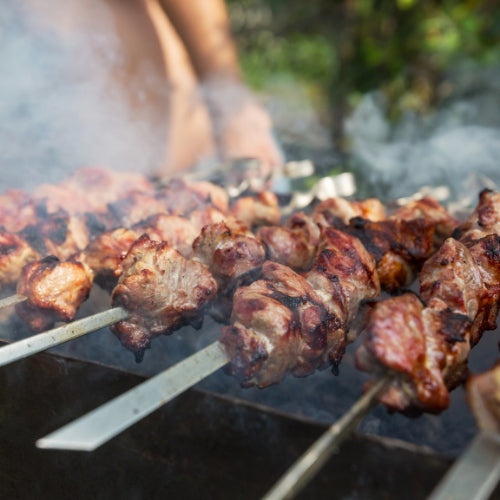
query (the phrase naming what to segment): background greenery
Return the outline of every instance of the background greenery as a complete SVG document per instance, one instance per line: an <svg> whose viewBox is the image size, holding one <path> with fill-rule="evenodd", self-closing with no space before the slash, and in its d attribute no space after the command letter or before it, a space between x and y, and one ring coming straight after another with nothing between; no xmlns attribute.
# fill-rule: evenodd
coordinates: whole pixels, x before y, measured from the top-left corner
<svg viewBox="0 0 500 500"><path fill-rule="evenodd" d="M329 128L335 143L341 143L341 120L366 92L377 89L385 93L388 98L390 117L397 118L403 110L410 109L425 114L454 93L454 83L449 71L461 60L470 59L485 65L492 64L500 60L500 11L497 0L446 0L442 1L390 0L228 0L234 31L240 50L242 66L247 80L252 87L262 91L291 82L301 85Z"/></svg>

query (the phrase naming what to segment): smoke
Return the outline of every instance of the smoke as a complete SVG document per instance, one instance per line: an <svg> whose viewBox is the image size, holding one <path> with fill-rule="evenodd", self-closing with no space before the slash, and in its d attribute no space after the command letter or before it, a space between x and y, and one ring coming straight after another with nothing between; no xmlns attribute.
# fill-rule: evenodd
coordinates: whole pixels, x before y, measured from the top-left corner
<svg viewBox="0 0 500 500"><path fill-rule="evenodd" d="M483 187L493 188L500 185L500 118L497 112L500 101L500 94L497 82L500 72L500 68L490 68L482 71L476 68L473 72L477 79L460 78L461 72L455 76L458 88L455 97L431 115L422 117L409 112L393 125L387 117L386 104L379 93L367 94L345 124L345 130L351 144L351 161L358 173L360 184L377 196L387 199L409 196L425 186L448 186L451 200L466 198L470 205L474 204L479 189ZM467 74L472 70L468 67L462 71Z"/></svg>
<svg viewBox="0 0 500 500"><path fill-rule="evenodd" d="M118 86L114 78L123 79L128 69L126 56L115 21L106 2L77 2L71 0L62 4L58 1L36 2L4 2L0 11L0 66L2 73L0 81L0 164L3 174L0 180L0 190L12 187L29 188L43 182L57 182L79 167L90 164L101 165L117 169L149 172L161 163L166 131L147 121L144 108L148 97L154 91L159 98L166 91L148 56L135 68L128 85ZM130 102L137 104L135 110Z"/></svg>

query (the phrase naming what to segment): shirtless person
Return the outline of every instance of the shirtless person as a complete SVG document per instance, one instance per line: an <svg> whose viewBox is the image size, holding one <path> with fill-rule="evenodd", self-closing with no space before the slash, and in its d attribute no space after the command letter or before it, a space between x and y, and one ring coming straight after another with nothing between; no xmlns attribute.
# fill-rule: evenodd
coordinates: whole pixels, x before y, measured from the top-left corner
<svg viewBox="0 0 500 500"><path fill-rule="evenodd" d="M272 135L272 123L269 115L243 83L234 42L231 37L227 10L223 0L41 0L9 1L12 16L1 14L0 21L17 39L8 38L3 57L8 66L0 93L0 102L5 102L3 121L9 124L10 143L0 153L0 162L9 166L18 157L29 154L26 164L40 165L36 151L50 163L53 157L74 168L90 163L168 175L204 162L230 158L253 157L261 160L263 175L283 162L282 155ZM16 120L25 119L34 116L40 127L17 125ZM20 143L18 153L12 152L17 139ZM63 145L65 136L69 137L68 145ZM26 139L31 149L26 151Z"/></svg>

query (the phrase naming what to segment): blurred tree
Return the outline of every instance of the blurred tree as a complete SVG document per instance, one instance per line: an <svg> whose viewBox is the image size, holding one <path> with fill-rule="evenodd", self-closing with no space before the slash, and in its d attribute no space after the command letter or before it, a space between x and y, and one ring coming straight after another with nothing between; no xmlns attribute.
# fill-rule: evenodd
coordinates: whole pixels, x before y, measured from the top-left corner
<svg viewBox="0 0 500 500"><path fill-rule="evenodd" d="M375 89L381 90L387 95L392 117L397 117L402 110L409 109L423 113L433 108L439 101L453 92L453 83L445 79L448 71L460 58L471 58L486 64L497 60L500 55L500 11L497 0L428 0L308 0L229 0L235 33L241 50L243 68L250 84L259 89L273 79L287 77L305 83L319 103L327 101L334 117L332 135L340 140L342 118L359 99L362 94Z"/></svg>

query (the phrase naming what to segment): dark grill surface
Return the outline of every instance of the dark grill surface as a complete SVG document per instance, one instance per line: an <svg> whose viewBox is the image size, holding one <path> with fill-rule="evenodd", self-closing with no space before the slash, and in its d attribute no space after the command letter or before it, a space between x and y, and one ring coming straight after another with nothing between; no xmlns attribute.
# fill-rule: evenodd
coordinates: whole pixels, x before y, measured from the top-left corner
<svg viewBox="0 0 500 500"><path fill-rule="evenodd" d="M189 391L92 453L39 450L33 445L38 438L140 382L142 378L97 365L42 354L0 369L0 419L0 489L3 498L166 498L166 494L173 498L260 498L313 441L326 429L321 425L294 419L234 400L222 398L198 391ZM397 442L355 435L345 443L302 494L301 498L338 498L386 499L399 497L401 491L412 491L411 498L425 498L449 466L449 460L426 450Z"/></svg>

